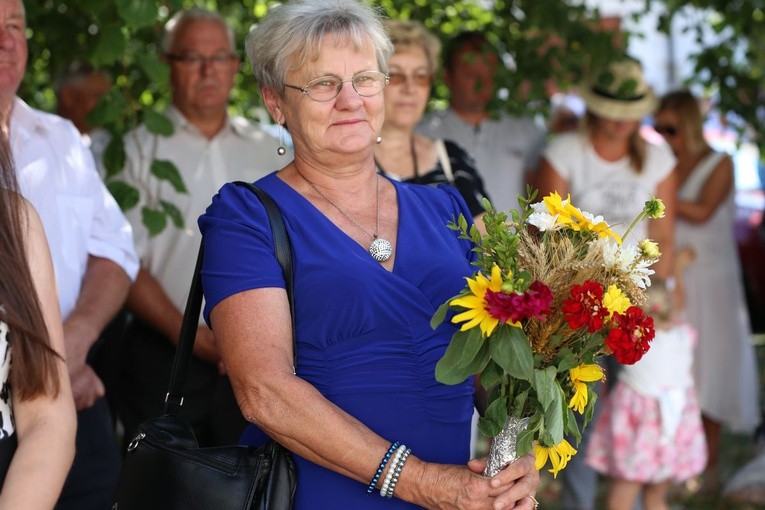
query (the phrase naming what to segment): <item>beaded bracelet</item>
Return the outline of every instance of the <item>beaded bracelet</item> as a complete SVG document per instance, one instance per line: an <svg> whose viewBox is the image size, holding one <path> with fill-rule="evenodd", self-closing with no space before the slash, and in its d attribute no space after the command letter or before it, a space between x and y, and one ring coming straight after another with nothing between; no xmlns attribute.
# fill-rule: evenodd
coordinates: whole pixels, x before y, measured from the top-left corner
<svg viewBox="0 0 765 510"><path fill-rule="evenodd" d="M399 447L400 443L401 442L397 441L392 444L383 458L374 476L367 489L367 493L370 494L374 491L381 475L391 456L395 450Z"/></svg>
<svg viewBox="0 0 765 510"><path fill-rule="evenodd" d="M399 463L400 459L407 447L403 444L399 446L394 455L389 468L385 477L380 493L382 495L387 494L388 489L393 476L396 465Z"/></svg>
<svg viewBox="0 0 765 510"><path fill-rule="evenodd" d="M405 463L407 459L411 452L411 448L404 451L404 452L396 465L391 467L394 471L394 473L389 486L387 489L387 493L383 495L381 491L381 495L388 498L392 498L401 473Z"/></svg>

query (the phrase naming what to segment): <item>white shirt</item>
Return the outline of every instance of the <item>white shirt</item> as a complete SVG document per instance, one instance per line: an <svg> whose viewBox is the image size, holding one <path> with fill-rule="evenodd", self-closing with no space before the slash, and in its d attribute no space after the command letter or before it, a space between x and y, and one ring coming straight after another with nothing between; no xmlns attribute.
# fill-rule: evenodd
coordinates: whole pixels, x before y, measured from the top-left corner
<svg viewBox="0 0 765 510"><path fill-rule="evenodd" d="M502 112L498 119L486 119L476 126L466 122L451 108L446 110L431 113L418 125L418 131L433 138L441 138L454 141L475 158L478 172L482 178L492 204L496 210L519 209L517 195L525 196L525 173L535 170L545 141L545 132L529 117L515 117Z"/></svg>
<svg viewBox="0 0 765 510"><path fill-rule="evenodd" d="M184 220L184 226L181 230L169 222L163 231L152 237L143 223L141 209L146 203L147 196L142 191L140 203L126 213L134 229L137 248L142 265L160 284L178 310L184 311L201 237L197 224L198 218L211 202L213 196L224 183L237 180L252 182L286 165L292 157L277 155L278 140L242 117L229 117L225 127L210 141L174 107L170 107L166 113L174 123L174 133L168 137L153 135L143 125L125 136L126 159L125 176L128 181L149 191L149 200L163 200L177 206ZM151 160L156 159L174 162L189 193L180 195L168 182L157 179L150 172Z"/></svg>
<svg viewBox="0 0 765 510"><path fill-rule="evenodd" d="M644 203L657 193L658 186L672 171L675 165L675 159L668 147L647 143L646 156L642 171L638 173L630 165L629 157L625 157L613 162L606 161L597 154L587 136L576 132L559 134L551 140L543 155L562 178L568 182L573 205L580 209L596 215L602 215L616 233L622 234L643 209ZM629 244L634 244L647 237L647 221L640 221L629 235Z"/></svg>
<svg viewBox="0 0 765 510"><path fill-rule="evenodd" d="M35 207L42 221L53 261L62 318L66 319L74 308L80 293L83 278L86 272L89 255L108 259L121 266L132 280L137 274L138 262L133 243L131 228L97 173L91 152L82 142L80 134L71 122L58 116L33 109L16 97L10 119L10 143L21 192Z"/></svg>

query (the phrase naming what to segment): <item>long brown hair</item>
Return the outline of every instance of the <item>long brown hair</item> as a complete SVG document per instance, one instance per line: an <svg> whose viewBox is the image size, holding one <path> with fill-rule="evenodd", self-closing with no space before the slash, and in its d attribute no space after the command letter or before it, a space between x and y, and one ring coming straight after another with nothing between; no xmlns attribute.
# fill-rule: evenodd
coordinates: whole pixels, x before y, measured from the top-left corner
<svg viewBox="0 0 765 510"><path fill-rule="evenodd" d="M704 136L703 129L704 118L700 103L696 97L688 90L677 90L669 93L661 98L657 113L667 110L674 111L679 119L680 127L685 134L685 139L687 150L694 155L698 155L707 152L711 150Z"/></svg>
<svg viewBox="0 0 765 510"><path fill-rule="evenodd" d="M643 169L646 158L646 141L641 137L639 127L630 135L628 142L628 150L627 154L629 158L631 168L637 173L641 173ZM600 117L594 113L588 110L581 125L582 131L588 135L591 135L595 125Z"/></svg>
<svg viewBox="0 0 765 510"><path fill-rule="evenodd" d="M25 237L28 227L15 173L10 155L10 149L6 131L0 128L0 319L8 325L12 358L10 373L10 383L19 398L27 400L43 395L57 395L60 389L57 363L64 360L52 347L28 263Z"/></svg>

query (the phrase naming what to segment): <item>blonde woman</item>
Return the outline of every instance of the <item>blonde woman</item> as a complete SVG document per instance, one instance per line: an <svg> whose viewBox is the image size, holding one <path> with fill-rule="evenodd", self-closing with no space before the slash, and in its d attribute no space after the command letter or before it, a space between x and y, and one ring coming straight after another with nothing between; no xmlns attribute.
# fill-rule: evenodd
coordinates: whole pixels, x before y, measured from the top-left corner
<svg viewBox="0 0 765 510"><path fill-rule="evenodd" d="M698 100L688 91L674 91L662 97L655 118L655 129L664 137L677 158L677 174L679 185L677 200L677 245L691 245L699 258L687 271L687 319L697 330L699 339L694 370L709 452L707 474L709 483L715 485L720 433L723 425L735 432L750 432L757 426L759 419L756 355L750 341L749 323L742 284L741 269L733 232L735 208L733 194L734 181L732 160L727 154L714 151L705 140L703 133L703 117Z"/></svg>
<svg viewBox="0 0 765 510"><path fill-rule="evenodd" d="M379 169L389 177L413 183L434 185L445 183L456 187L475 218L480 218L484 211L482 199L487 196L482 179L475 167L475 161L466 151L453 141L430 138L413 131L421 120L427 104L441 49L440 41L418 22L401 20L385 20L385 26L394 48L394 52L388 61L390 81L384 90L385 106L385 119L381 132L381 143L375 147L375 160ZM479 220L478 227L483 225Z"/></svg>

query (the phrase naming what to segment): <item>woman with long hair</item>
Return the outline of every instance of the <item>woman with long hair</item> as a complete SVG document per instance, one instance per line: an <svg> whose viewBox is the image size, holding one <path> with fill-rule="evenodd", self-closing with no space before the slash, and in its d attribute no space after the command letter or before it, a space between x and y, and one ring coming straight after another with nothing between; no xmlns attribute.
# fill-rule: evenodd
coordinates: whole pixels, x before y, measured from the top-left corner
<svg viewBox="0 0 765 510"><path fill-rule="evenodd" d="M10 160L7 138L3 132L0 140L0 508L27 509L54 508L74 456L74 438L76 427L75 409L64 358L63 331L52 264L43 228L35 210L18 192L15 173Z"/></svg>
<svg viewBox="0 0 765 510"><path fill-rule="evenodd" d="M714 151L705 140L703 132L703 116L699 102L689 91L673 91L662 97L655 118L655 129L664 137L677 158L676 172L678 181L676 238L678 246L690 245L698 255L698 261L687 270L687 296L686 319L697 330L698 342L694 370L709 452L709 459L705 482L711 490L718 484L716 471L722 425L735 432L751 432L759 423L759 406L756 355L750 341L750 332L739 260L733 230L735 212L733 162L727 154Z"/></svg>

